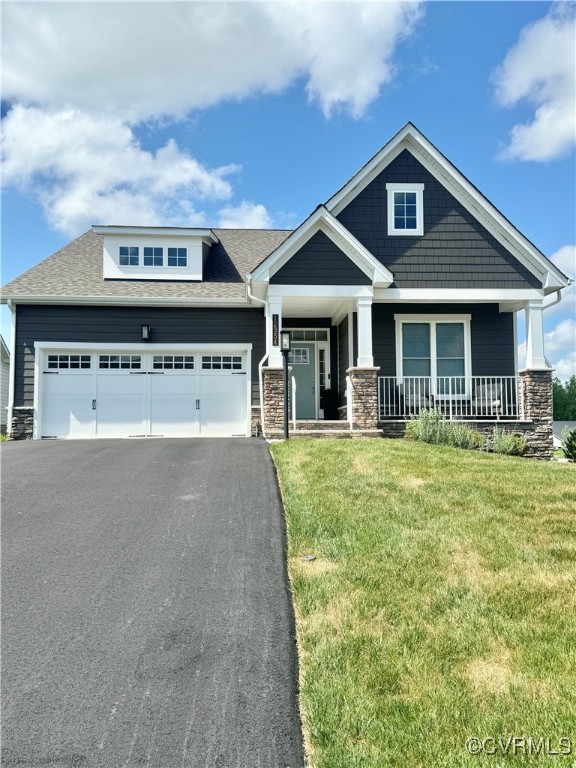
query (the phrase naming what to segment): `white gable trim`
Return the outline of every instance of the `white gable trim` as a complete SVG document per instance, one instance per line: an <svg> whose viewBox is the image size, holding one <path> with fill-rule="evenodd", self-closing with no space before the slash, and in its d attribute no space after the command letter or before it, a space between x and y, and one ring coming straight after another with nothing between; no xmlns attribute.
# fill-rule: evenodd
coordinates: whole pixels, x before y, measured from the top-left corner
<svg viewBox="0 0 576 768"><path fill-rule="evenodd" d="M547 292L568 286L570 282L562 272L554 265L507 220L412 124L410 122L394 137L348 182L326 203L326 207L335 217L383 170L406 148L410 151L434 177L438 179L459 202L506 248L533 274L542 281Z"/></svg>
<svg viewBox="0 0 576 768"><path fill-rule="evenodd" d="M251 276L253 282L267 281L289 261L311 237L319 231L323 232L372 282L376 287L388 287L393 281L393 274L385 267L331 214L322 205L307 219L271 254L255 269Z"/></svg>

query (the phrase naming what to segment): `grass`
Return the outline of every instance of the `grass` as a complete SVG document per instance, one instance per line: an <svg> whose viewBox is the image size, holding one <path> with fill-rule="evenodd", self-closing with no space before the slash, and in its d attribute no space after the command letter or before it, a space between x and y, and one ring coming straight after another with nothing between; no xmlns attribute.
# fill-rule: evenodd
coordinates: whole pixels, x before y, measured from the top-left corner
<svg viewBox="0 0 576 768"><path fill-rule="evenodd" d="M407 441L382 439L346 441L295 441L272 445L287 514L289 569L295 606L300 663L300 695L308 759L310 768L445 768L521 765L572 766L576 756L576 466L492 455ZM532 756L523 753L471 756L464 750L468 736L504 738L510 735L551 739L552 748L562 736L572 738L573 756ZM305 554L317 555L312 562L301 560Z"/></svg>

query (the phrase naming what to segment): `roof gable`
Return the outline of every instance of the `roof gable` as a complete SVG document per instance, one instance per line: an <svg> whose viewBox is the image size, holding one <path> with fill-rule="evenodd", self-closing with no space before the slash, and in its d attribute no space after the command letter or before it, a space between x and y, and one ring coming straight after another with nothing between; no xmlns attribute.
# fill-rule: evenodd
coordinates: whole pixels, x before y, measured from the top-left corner
<svg viewBox="0 0 576 768"><path fill-rule="evenodd" d="M504 217L490 202L412 123L408 123L342 187L325 203L326 209L336 216L376 178L389 164L405 150L411 153L488 231L497 241L512 253L515 258L538 279L549 292L570 284L570 280Z"/></svg>
<svg viewBox="0 0 576 768"><path fill-rule="evenodd" d="M289 261L297 254L300 250L319 230L336 245L338 249L350 259L362 273L367 276L373 285L379 287L388 287L393 281L393 274L369 252L339 221L326 210L324 206L319 206L296 230L251 273L251 280L255 282L268 281Z"/></svg>

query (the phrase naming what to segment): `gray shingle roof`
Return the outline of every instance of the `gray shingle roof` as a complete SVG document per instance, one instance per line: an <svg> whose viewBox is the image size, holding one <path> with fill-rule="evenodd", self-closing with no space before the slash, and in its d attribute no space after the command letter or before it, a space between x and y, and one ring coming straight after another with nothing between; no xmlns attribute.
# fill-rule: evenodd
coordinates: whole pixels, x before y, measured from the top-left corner
<svg viewBox="0 0 576 768"><path fill-rule="evenodd" d="M87 232L3 287L2 292L5 298L52 296L56 299L68 297L145 298L187 299L200 298L245 299L245 276L284 241L289 234L290 230L212 229L219 242L212 247L206 263L202 282L127 280L104 280L102 275L103 265L103 238L92 230Z"/></svg>

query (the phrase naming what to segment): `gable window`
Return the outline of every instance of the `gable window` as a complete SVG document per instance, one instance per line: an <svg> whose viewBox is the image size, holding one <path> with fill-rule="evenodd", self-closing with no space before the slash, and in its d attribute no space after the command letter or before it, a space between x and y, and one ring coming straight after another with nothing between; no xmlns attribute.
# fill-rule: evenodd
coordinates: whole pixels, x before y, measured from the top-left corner
<svg viewBox="0 0 576 768"><path fill-rule="evenodd" d="M139 266L139 247L125 246L119 246L119 266Z"/></svg>
<svg viewBox="0 0 576 768"><path fill-rule="evenodd" d="M387 194L388 234L408 236L423 235L423 195L424 185L416 183L390 183L386 184Z"/></svg>
<svg viewBox="0 0 576 768"><path fill-rule="evenodd" d="M155 266L153 267L163 266L163 247L144 247L144 256L143 260L144 266Z"/></svg>
<svg viewBox="0 0 576 768"><path fill-rule="evenodd" d="M467 381L471 375L470 315L418 316L396 315L397 378L401 381L405 378L426 380L425 387L427 392L438 396L455 395L467 395Z"/></svg>
<svg viewBox="0 0 576 768"><path fill-rule="evenodd" d="M168 248L168 267L187 267L187 248Z"/></svg>

